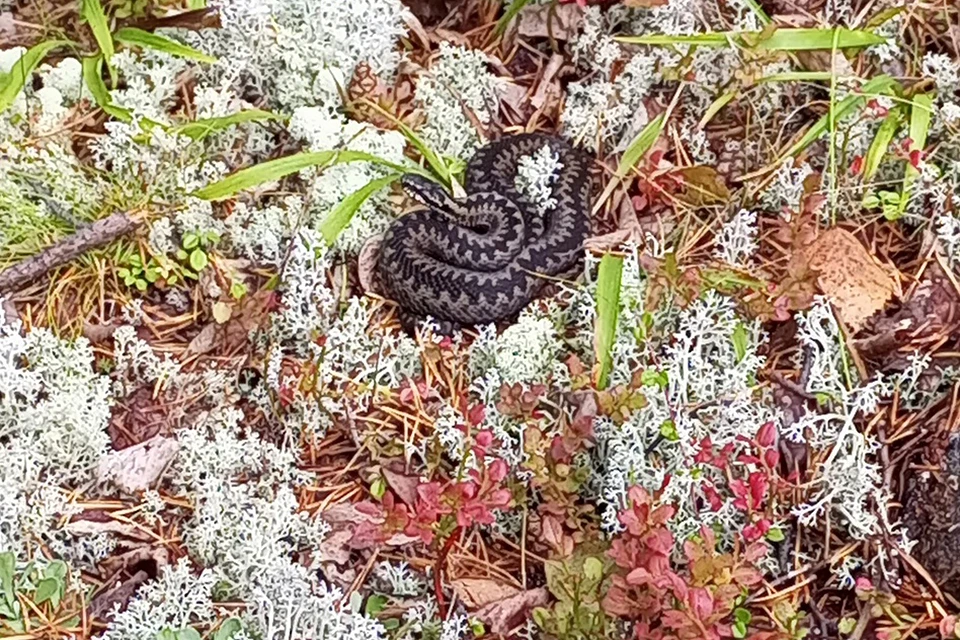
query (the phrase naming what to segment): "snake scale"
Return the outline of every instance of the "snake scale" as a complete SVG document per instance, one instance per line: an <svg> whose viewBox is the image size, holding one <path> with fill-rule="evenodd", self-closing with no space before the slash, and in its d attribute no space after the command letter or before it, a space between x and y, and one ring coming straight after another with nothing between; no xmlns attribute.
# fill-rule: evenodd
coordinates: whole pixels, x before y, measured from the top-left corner
<svg viewBox="0 0 960 640"><path fill-rule="evenodd" d="M387 231L382 241L377 269L385 294L401 306L400 320L409 331L426 317L432 317L445 333L464 326L497 322L516 314L536 296L547 281L543 276L559 276L577 264L590 231L589 215L590 195L589 156L559 138L542 134L520 134L502 138L480 148L467 164L465 182L466 199L458 201L448 196L440 186L414 174L403 178L404 189L427 207L399 217ZM522 196L515 185L519 160L540 150L545 144L558 156L561 167L552 188L556 205L544 214Z"/></svg>

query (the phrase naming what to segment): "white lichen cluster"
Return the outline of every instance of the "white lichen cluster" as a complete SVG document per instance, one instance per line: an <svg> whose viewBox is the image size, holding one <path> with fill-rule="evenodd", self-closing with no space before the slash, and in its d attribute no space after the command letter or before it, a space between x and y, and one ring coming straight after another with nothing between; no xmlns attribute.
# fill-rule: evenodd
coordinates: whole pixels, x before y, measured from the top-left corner
<svg viewBox="0 0 960 640"><path fill-rule="evenodd" d="M104 534L77 538L58 523L60 518L82 511L69 496L69 488L89 483L94 477L100 458L108 449L110 440L106 432L112 399L108 379L93 372L93 349L84 338L70 344L42 328L23 334L18 323L0 325L0 439L3 462L0 473L0 549L12 551L24 560L36 554L43 545L61 558L87 567L92 566L111 550L111 542Z"/></svg>
<svg viewBox="0 0 960 640"><path fill-rule="evenodd" d="M563 167L559 160L559 154L550 149L549 145L545 145L531 155L521 157L518 162L517 173L515 180L515 186L520 193L536 206L541 215L548 213L556 206L557 200L553 194L553 186L556 182Z"/></svg>
<svg viewBox="0 0 960 640"><path fill-rule="evenodd" d="M719 259L733 266L747 266L758 247L757 236L757 213L742 208L727 222L722 227L716 239L716 254Z"/></svg>
<svg viewBox="0 0 960 640"><path fill-rule="evenodd" d="M483 126L489 124L498 110L501 81L488 70L489 61L483 52L442 42L436 59L420 77L416 92L416 100L425 115L425 122L419 133L427 144L436 152L448 157L468 160L481 142L479 135L465 110L469 110Z"/></svg>

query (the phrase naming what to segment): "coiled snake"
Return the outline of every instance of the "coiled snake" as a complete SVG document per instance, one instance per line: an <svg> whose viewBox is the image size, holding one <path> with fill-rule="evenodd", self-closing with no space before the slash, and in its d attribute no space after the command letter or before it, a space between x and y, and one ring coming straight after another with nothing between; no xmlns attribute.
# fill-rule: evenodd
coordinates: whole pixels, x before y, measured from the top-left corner
<svg viewBox="0 0 960 640"><path fill-rule="evenodd" d="M491 323L515 315L535 297L547 280L543 276L556 276L570 270L579 260L589 232L590 179L588 157L561 139L541 134L523 134L505 137L479 149L467 165L465 183L466 199L460 202L450 198L440 186L414 174L403 177L403 186L427 208L402 216L392 224L383 238L377 268L385 294L401 306L401 321L408 330L430 315L446 333L461 326ZM515 185L519 160L540 150L546 143L559 157L561 168L552 188L556 205L544 214L520 194Z"/></svg>

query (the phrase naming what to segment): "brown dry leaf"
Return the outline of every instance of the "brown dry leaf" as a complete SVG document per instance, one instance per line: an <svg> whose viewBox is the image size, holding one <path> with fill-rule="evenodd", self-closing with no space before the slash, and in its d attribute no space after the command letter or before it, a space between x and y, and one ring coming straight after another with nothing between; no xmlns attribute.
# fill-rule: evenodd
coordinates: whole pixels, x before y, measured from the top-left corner
<svg viewBox="0 0 960 640"><path fill-rule="evenodd" d="M631 241L641 246L644 242L644 233L631 200L627 197L621 197L617 230L604 234L590 237L584 243L584 247L588 250L602 252L615 249L627 242Z"/></svg>
<svg viewBox="0 0 960 640"><path fill-rule="evenodd" d="M149 580L149 575L141 569L127 580L119 580L111 586L107 585L94 597L90 604L89 615L92 619L108 620L112 618L111 612L118 604L120 610L124 609L127 603L133 596L142 584Z"/></svg>
<svg viewBox="0 0 960 640"><path fill-rule="evenodd" d="M382 474L388 485L404 503L411 507L415 507L417 500L417 488L420 484L420 480L418 476L407 475L389 468L385 464L381 469Z"/></svg>
<svg viewBox="0 0 960 640"><path fill-rule="evenodd" d="M623 0L624 5L631 8L653 8L667 5L670 0Z"/></svg>
<svg viewBox="0 0 960 640"><path fill-rule="evenodd" d="M730 192L723 178L713 167L705 166L692 166L675 170L672 174L682 179L684 187L679 199L692 206L702 206L729 202Z"/></svg>
<svg viewBox="0 0 960 640"><path fill-rule="evenodd" d="M134 446L118 451L113 451L101 459L97 472L98 480L112 482L121 490L132 493L138 491L149 489L168 465L176 457L180 447L178 440L156 436Z"/></svg>
<svg viewBox="0 0 960 640"><path fill-rule="evenodd" d="M545 606L550 602L550 596L548 590L544 587L520 592L501 601L490 603L476 612L475 616L486 624L492 634L505 634L522 621L533 608Z"/></svg>
<svg viewBox="0 0 960 640"><path fill-rule="evenodd" d="M898 284L874 258L853 234L843 229L835 227L819 235L813 243L793 255L790 267L796 267L798 271L805 267L816 274L817 285L836 307L843 322L855 333L861 329L868 318L881 309L898 291Z"/></svg>
<svg viewBox="0 0 960 640"><path fill-rule="evenodd" d="M186 357L205 354L211 351L215 345L218 333L218 325L214 322L206 325L191 341L188 345L184 355Z"/></svg>
<svg viewBox="0 0 960 640"><path fill-rule="evenodd" d="M214 319L217 324L224 324L229 320L232 314L233 308L231 304L221 301L217 301L212 305L211 312Z"/></svg>
<svg viewBox="0 0 960 640"><path fill-rule="evenodd" d="M537 109L542 109L545 105L558 102L562 91L558 77L558 75L563 66L565 60L563 56L559 54L553 54L544 69L543 73L534 93L530 99L531 105Z"/></svg>
<svg viewBox="0 0 960 640"><path fill-rule="evenodd" d="M554 4L538 5L530 5L522 9L519 15L518 31L521 36L528 37L552 37L556 40L561 41L569 40L577 34L583 21L583 9L574 3L559 5Z"/></svg>
<svg viewBox="0 0 960 640"><path fill-rule="evenodd" d="M358 256L358 264L357 262L358 276L361 287L365 293L369 293L380 294L378 284L377 267L383 235L384 234L377 234L367 239L362 246Z"/></svg>
<svg viewBox="0 0 960 640"><path fill-rule="evenodd" d="M148 541L152 538L141 529L131 524L114 520L98 521L81 519L73 521L66 524L65 529L70 533L76 535L98 535L104 533L110 533L125 537L127 537L137 540Z"/></svg>
<svg viewBox="0 0 960 640"><path fill-rule="evenodd" d="M484 578L459 578L451 581L451 585L459 598L463 601L468 609L476 609L498 601L504 600L516 595L520 590L495 580Z"/></svg>

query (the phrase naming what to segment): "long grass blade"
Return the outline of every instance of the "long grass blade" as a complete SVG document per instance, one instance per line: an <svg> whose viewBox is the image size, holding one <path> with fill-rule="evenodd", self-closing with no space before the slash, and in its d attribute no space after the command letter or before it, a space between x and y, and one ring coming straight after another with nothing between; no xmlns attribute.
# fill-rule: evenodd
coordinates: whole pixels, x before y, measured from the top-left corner
<svg viewBox="0 0 960 640"><path fill-rule="evenodd" d="M657 34L641 36L623 36L615 38L620 42L655 46L690 45L709 47L738 46L744 48L768 51L796 51L829 50L834 48L835 40L837 49L860 48L880 44L886 41L883 37L864 30L800 28L794 29L782 28L774 30L768 35L763 32L717 32L689 35L675 35Z"/></svg>
<svg viewBox="0 0 960 640"><path fill-rule="evenodd" d="M596 321L594 341L595 357L598 364L596 387L601 390L607 387L612 366L612 350L615 340L620 310L620 288L622 275L623 257L607 254L602 257L598 268Z"/></svg>
<svg viewBox="0 0 960 640"><path fill-rule="evenodd" d="M239 124L254 122L273 121L281 121L285 119L283 116L267 111L256 109L249 109L227 116L202 119L170 127L169 132L196 140L202 140L209 135Z"/></svg>
<svg viewBox="0 0 960 640"><path fill-rule="evenodd" d="M118 120L125 122L132 122L132 112L128 109L113 104L111 95L101 75L101 70L103 63L102 53L97 55L85 57L82 61L82 73L85 84L92 95L97 105L105 112Z"/></svg>
<svg viewBox="0 0 960 640"><path fill-rule="evenodd" d="M192 47L182 44L171 39L148 31L132 27L126 27L118 30L113 36L117 41L127 45L133 45L152 49L175 56L210 63L216 62L217 58L208 55Z"/></svg>
<svg viewBox="0 0 960 640"><path fill-rule="evenodd" d="M498 37L502 36L505 32L510 23L526 5L530 3L530 0L513 0L504 12L503 16L497 21L494 31L495 35Z"/></svg>
<svg viewBox="0 0 960 640"><path fill-rule="evenodd" d="M904 109L895 106L888 114L880 126L864 158L864 165L862 177L863 184L867 184L873 178L886 154L890 144L900 127Z"/></svg>
<svg viewBox="0 0 960 640"><path fill-rule="evenodd" d="M906 164L903 186L898 208L899 215L903 215L909 202L913 185L920 174L918 169L913 164L913 154L922 152L925 147L932 117L933 107L933 98L931 94L919 94L913 97L910 113L909 134L911 161Z"/></svg>
<svg viewBox="0 0 960 640"><path fill-rule="evenodd" d="M100 0L81 0L81 17L90 27L111 76L112 82L116 85L116 74L110 62L115 52L114 42L106 16Z"/></svg>
<svg viewBox="0 0 960 640"><path fill-rule="evenodd" d="M41 61L53 50L59 47L74 44L67 40L53 40L40 43L28 49L12 67L9 73L0 74L0 113L9 108L23 89L27 80Z"/></svg>
<svg viewBox="0 0 960 640"><path fill-rule="evenodd" d="M663 129L665 122L665 114L661 114L656 118L648 123L634 139L629 145L622 156L616 172L617 177L621 178L627 175L627 174L653 145L659 137Z"/></svg>
<svg viewBox="0 0 960 640"><path fill-rule="evenodd" d="M384 177L373 180L345 198L336 206L324 220L320 228L320 232L329 245L333 245L339 235L352 219L357 210L374 194L398 180L402 174L394 173Z"/></svg>

